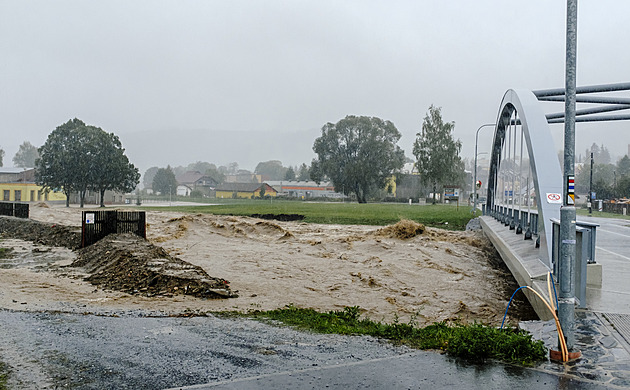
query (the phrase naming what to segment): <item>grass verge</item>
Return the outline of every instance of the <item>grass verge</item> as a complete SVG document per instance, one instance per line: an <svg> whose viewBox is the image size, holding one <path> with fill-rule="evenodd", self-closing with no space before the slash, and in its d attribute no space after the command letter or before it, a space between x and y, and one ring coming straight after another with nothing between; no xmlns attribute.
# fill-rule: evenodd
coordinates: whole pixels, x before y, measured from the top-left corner
<svg viewBox="0 0 630 390"><path fill-rule="evenodd" d="M597 210L592 210L592 216L594 217L609 218L614 218L621 219L630 220L630 215L625 215L613 213L596 211ZM584 216L589 216L588 209L578 208L576 210L577 215Z"/></svg>
<svg viewBox="0 0 630 390"><path fill-rule="evenodd" d="M509 363L529 365L546 359L547 351L542 342L533 340L530 334L522 330L512 329L499 329L476 323L469 325L448 325L442 322L420 328L412 321L408 324L399 323L385 324L360 317L360 307L347 307L343 310L321 313L311 309L302 309L290 305L281 309L253 312L246 314L250 318L275 320L302 329L311 330L320 333L350 335L367 335L388 340L419 349L428 349L445 351L449 355L476 361L483 361L487 359L494 359Z"/></svg>
<svg viewBox="0 0 630 390"><path fill-rule="evenodd" d="M299 201L275 200L234 200L230 203L199 206L149 207L142 207L147 210L166 210L187 213L205 213L221 215L250 216L254 214L298 214L304 216L303 222L329 224L388 225L393 224L403 219L413 220L426 226L438 227L453 230L464 230L467 223L472 217L469 206L443 205L418 205L379 203L360 204L356 203L315 203Z"/></svg>

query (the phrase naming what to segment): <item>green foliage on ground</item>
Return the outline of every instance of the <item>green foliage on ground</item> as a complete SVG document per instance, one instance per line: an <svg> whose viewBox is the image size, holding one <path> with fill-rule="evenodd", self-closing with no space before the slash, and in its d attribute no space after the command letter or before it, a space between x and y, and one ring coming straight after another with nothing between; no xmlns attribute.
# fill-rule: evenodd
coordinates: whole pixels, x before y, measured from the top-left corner
<svg viewBox="0 0 630 390"><path fill-rule="evenodd" d="M0 390L6 390L8 389L7 384L9 374L9 370L8 366L4 363L0 361Z"/></svg>
<svg viewBox="0 0 630 390"><path fill-rule="evenodd" d="M254 214L299 214L305 217L303 222L311 223L334 224L386 225L393 224L403 219L409 219L428 226L437 227L453 230L464 230L466 225L472 217L469 206L443 205L428 205L424 206L404 204L378 203L361 204L355 203L320 203L297 201L275 200L232 200L228 203L204 206L183 206L171 207L167 210L189 213L205 213L223 215L250 216ZM166 210L165 207L143 207L148 210Z"/></svg>
<svg viewBox="0 0 630 390"><path fill-rule="evenodd" d="M495 359L510 363L529 365L546 359L547 351L542 341L532 339L531 335L525 331L510 328L503 330L478 324L465 325L459 324L451 325L441 322L420 329L413 321L407 324L396 322L387 324L360 317L360 307L347 307L342 310L323 313L310 309L298 308L290 305L284 308L268 311L253 312L246 315L253 318L274 320L302 329L310 330L320 333L350 335L366 335L389 340L419 349L441 350L452 356L478 361Z"/></svg>

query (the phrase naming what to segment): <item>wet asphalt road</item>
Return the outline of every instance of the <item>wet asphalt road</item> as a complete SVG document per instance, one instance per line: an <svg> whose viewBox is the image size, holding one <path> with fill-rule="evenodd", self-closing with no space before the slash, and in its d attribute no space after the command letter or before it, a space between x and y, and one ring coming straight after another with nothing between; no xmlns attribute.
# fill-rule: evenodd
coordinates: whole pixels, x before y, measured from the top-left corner
<svg viewBox="0 0 630 390"><path fill-rule="evenodd" d="M179 318L148 318L139 313L127 313L116 317L57 313L34 313L0 310L0 359L12 366L10 388L23 389L163 389L167 388L214 389L353 389L482 388L486 389L531 388L601 389L606 387L590 382L582 382L544 372L494 363L480 365L470 364L433 352L415 351L370 338L312 334L244 319L230 319L211 317Z"/></svg>

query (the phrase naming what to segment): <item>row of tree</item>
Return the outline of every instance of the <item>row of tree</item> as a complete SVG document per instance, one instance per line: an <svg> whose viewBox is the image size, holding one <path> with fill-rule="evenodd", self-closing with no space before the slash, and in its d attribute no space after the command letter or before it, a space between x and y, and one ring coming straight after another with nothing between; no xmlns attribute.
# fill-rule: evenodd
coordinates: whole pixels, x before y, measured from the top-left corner
<svg viewBox="0 0 630 390"><path fill-rule="evenodd" d="M630 158L627 154L619 160L615 165L611 163L610 156L605 147L593 144L590 149L585 150L588 157L582 160L582 164L576 170L576 191L579 193L589 193L589 191L595 192L598 199L612 199L624 197L630 197ZM591 187L591 163L590 154L593 153L592 188Z"/></svg>
<svg viewBox="0 0 630 390"><path fill-rule="evenodd" d="M326 178L330 179L337 190L342 190L346 196L354 192L359 203L365 203L370 195L385 187L392 176L401 170L406 160L404 152L397 144L401 135L392 122L375 117L357 116L348 116L335 124L329 123L323 126L321 136L315 140L313 148L318 157L311 162L310 177L318 182ZM461 141L453 139L454 122L444 122L441 116L441 109L431 106L422 123L422 130L418 133L413 147L413 151L419 176L423 184L432 186L435 201L438 186L463 184L464 176L464 165L459 154L461 150Z"/></svg>
<svg viewBox="0 0 630 390"><path fill-rule="evenodd" d="M62 190L68 199L65 205L69 206L70 194L75 191L79 194L81 208L84 204L86 192L90 190L100 193L101 206L104 207L104 193L108 190L123 192L129 192L134 190L139 182L140 175L137 168L128 160L118 136L113 133L108 133L98 127L87 125L80 120L75 118L59 126L50 134L42 147L38 150L39 156L35 164L35 177L38 184L48 188Z"/></svg>
<svg viewBox="0 0 630 390"><path fill-rule="evenodd" d="M36 159L39 157L38 148L33 146L30 142L26 141L19 146L18 150L14 156L12 160L15 167L26 168L34 168ZM5 151L0 148L0 167L4 166L3 165L3 159L5 155Z"/></svg>

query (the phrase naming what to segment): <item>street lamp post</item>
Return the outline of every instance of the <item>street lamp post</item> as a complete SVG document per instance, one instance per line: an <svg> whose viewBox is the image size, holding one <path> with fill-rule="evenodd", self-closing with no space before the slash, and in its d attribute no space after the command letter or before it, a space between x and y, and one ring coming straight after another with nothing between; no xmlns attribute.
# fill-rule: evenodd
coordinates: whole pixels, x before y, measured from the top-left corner
<svg viewBox="0 0 630 390"><path fill-rule="evenodd" d="M496 125L493 123L491 124L485 124L479 127L476 132L475 141L475 151L474 170L473 189L472 187L473 193L473 200L474 198L473 207L473 211L474 215L476 215L477 205L477 192L476 188L477 176L477 160L478 152L477 154L478 144L478 136L479 132L482 128L492 126L494 127Z"/></svg>

